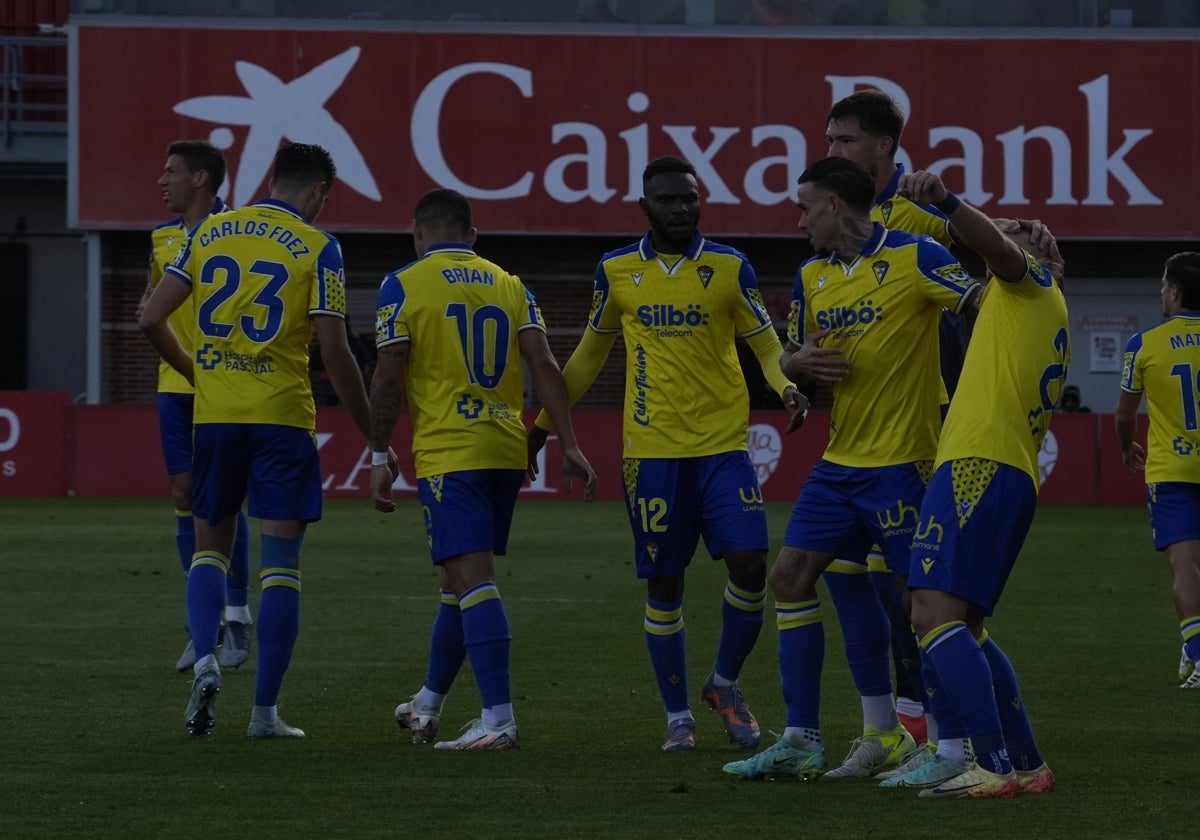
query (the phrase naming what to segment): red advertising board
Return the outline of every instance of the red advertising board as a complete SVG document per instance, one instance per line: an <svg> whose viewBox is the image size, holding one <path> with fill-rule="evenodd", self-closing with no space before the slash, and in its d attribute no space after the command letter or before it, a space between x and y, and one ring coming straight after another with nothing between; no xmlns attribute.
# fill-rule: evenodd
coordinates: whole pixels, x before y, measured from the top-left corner
<svg viewBox="0 0 1200 840"><path fill-rule="evenodd" d="M1200 136L1200 110L1176 105L1200 100L1199 76L1179 69L1200 66L1200 43L1194 40L973 38L810 38L422 32L110 25L84 21L70 27L76 54L72 82L79 118L72 121L72 224L83 228L147 228L165 217L156 185L167 143L180 138L209 138L226 152L230 170L225 196L237 207L263 195L274 150L282 139L321 143L333 152L340 179L320 223L334 230L406 229L416 197L435 186L456 188L472 199L480 228L493 232L626 233L639 224L640 171L652 157L676 153L697 165L705 204L703 228L710 234L791 235L798 219L792 203L795 180L806 164L825 154L825 116L831 103L859 87L879 87L892 94L909 116L900 160L944 173L950 186L993 215L1042 217L1060 237L1191 237L1200 233L1200 206L1192 199L1200 174L1193 138Z"/></svg>
<svg viewBox="0 0 1200 840"><path fill-rule="evenodd" d="M0 391L0 496L23 497L77 495L95 497L170 497L158 436L156 410L149 406L73 406L65 393ZM1042 477L1041 502L1048 504L1143 504L1145 499L1143 478L1123 468L1110 414L1056 415L1040 458ZM791 502L827 443L829 415L814 411L800 431L784 436L785 414L781 412L751 412L749 446L767 502ZM317 434L326 497L367 499L371 454L348 416L339 409L318 409ZM599 477L599 499L622 499L621 412L610 409L573 411L579 439ZM552 436L541 456L539 474L523 491L527 497L581 499L581 490L566 491L556 439ZM411 438L406 415L395 430L401 470L393 489L399 498L417 494L412 455L405 443ZM1138 439L1145 441L1146 417L1141 415Z"/></svg>
<svg viewBox="0 0 1200 840"><path fill-rule="evenodd" d="M69 394L52 392L0 391L0 497L21 497L64 496L68 488L68 420Z"/></svg>

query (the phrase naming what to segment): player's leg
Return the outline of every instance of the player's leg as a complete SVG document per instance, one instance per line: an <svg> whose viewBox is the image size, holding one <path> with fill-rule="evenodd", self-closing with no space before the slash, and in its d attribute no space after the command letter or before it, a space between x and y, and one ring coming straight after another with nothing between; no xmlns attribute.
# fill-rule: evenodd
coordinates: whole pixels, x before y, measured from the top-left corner
<svg viewBox="0 0 1200 840"><path fill-rule="evenodd" d="M175 537L178 557L186 591L187 579L195 549L195 532L192 517L192 425L194 394L158 393L157 405L161 446L170 486L175 515ZM183 672L195 665L195 649L189 634L185 649L176 662L176 669Z"/></svg>
<svg viewBox="0 0 1200 840"><path fill-rule="evenodd" d="M765 508L755 469L747 452L739 451L698 459L702 492L702 534L710 555L724 559L728 575L722 598L722 628L715 662L703 685L701 697L708 706L720 714L730 741L745 749L757 748L761 739L759 726L748 706L738 683L744 663L755 647L763 626L766 597L766 554L769 541Z"/></svg>
<svg viewBox="0 0 1200 840"><path fill-rule="evenodd" d="M301 595L301 558L307 524L319 520L322 513L322 487L317 449L310 433L304 429L273 425L250 426L252 453L247 498L250 515L260 519L260 595L258 629L258 663L254 706L247 735L252 738L304 737L304 731L286 724L278 715L278 699L300 629Z"/></svg>
<svg viewBox="0 0 1200 840"><path fill-rule="evenodd" d="M249 586L249 557L250 545L249 524L244 511L239 509L237 516L237 528L230 563L230 571L227 589L227 601L224 614L224 623L218 657L221 667L238 667L249 658L252 619L248 604Z"/></svg>
<svg viewBox="0 0 1200 840"><path fill-rule="evenodd" d="M1181 661L1186 660L1191 666L1190 672L1183 675L1181 688L1200 689L1200 540L1190 539L1173 543L1165 547L1164 552L1172 577L1172 590L1174 607L1179 618L1182 641Z"/></svg>
<svg viewBox="0 0 1200 840"><path fill-rule="evenodd" d="M661 748L668 752L694 750L696 726L688 699L686 635L682 613L684 594L684 574L700 539L698 490L691 459L625 459L623 463L625 500L634 538L637 577L646 581L647 590L643 626L648 653L667 717L667 732Z"/></svg>
<svg viewBox="0 0 1200 840"><path fill-rule="evenodd" d="M494 574L494 555L505 555L513 511L524 474L520 470L483 470L445 474L437 485L422 480L420 494L430 528L432 557L441 564L447 588L458 598L463 644L481 696L482 709L480 721L467 727L467 731L456 740L434 743L437 749L494 751L517 749L519 739L513 711L510 668L511 630Z"/></svg>
<svg viewBox="0 0 1200 840"><path fill-rule="evenodd" d="M871 581L889 620L891 637L891 654L895 678L896 711L900 722L919 744L927 740L929 727L919 649L915 635L912 631L908 610L901 595L902 587L906 586L887 565L877 545L868 556L868 569Z"/></svg>
<svg viewBox="0 0 1200 840"><path fill-rule="evenodd" d="M398 705L395 711L395 718L399 727L410 731L413 743L432 743L436 738L441 713L446 698L466 657L461 613L457 596L451 587L444 568L441 568L440 604L434 621L429 648L429 659L425 681L417 693L409 700Z"/></svg>

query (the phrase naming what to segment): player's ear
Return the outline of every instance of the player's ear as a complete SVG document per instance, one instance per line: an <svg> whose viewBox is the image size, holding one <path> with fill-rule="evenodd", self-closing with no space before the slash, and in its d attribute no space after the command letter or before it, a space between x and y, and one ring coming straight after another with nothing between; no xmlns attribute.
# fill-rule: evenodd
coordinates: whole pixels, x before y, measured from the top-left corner
<svg viewBox="0 0 1200 840"><path fill-rule="evenodd" d="M476 227L472 226L467 231L465 237L465 242L469 245L474 246L477 238L478 231Z"/></svg>
<svg viewBox="0 0 1200 840"><path fill-rule="evenodd" d="M647 199L643 196L638 199L638 204L644 216L649 217Z"/></svg>

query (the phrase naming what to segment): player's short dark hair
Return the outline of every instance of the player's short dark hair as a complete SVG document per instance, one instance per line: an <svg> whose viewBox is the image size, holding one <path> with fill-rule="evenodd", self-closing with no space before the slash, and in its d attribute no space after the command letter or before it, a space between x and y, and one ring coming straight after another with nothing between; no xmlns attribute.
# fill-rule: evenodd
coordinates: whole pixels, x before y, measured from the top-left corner
<svg viewBox="0 0 1200 840"><path fill-rule="evenodd" d="M1180 301L1182 308L1200 312L1200 252L1180 252L1167 259L1163 275L1166 283L1180 289Z"/></svg>
<svg viewBox="0 0 1200 840"><path fill-rule="evenodd" d="M418 202L414 211L414 219L419 223L432 228L465 235L473 226L473 216L471 204L465 196L452 189L441 188L432 190L424 194Z"/></svg>
<svg viewBox="0 0 1200 840"><path fill-rule="evenodd" d="M874 181L864 168L849 160L839 157L828 157L817 161L806 169L799 177L798 184L812 183L817 186L832 192L853 209L868 214L874 205L875 195Z"/></svg>
<svg viewBox="0 0 1200 840"><path fill-rule="evenodd" d="M650 162L645 168L642 175L643 189L650 180L658 175L668 173L678 173L690 175L696 177L696 171L694 166L683 159L673 156L662 156Z"/></svg>
<svg viewBox="0 0 1200 840"><path fill-rule="evenodd" d="M331 187L336 176L336 167L329 152L319 145L302 143L289 143L281 146L275 154L273 179L276 183L295 188L306 187L322 181Z"/></svg>
<svg viewBox="0 0 1200 840"><path fill-rule="evenodd" d="M167 156L177 155L182 158L189 172L193 174L200 171L207 171L214 195L218 192L224 182L226 174L226 163L222 152L207 140L182 140L173 142L167 148Z"/></svg>
<svg viewBox="0 0 1200 840"><path fill-rule="evenodd" d="M868 89L854 92L833 105L827 117L827 122L838 121L852 118L857 121L861 130L876 137L890 137L893 141L893 155L899 146L905 122L905 117L896 104L887 94L875 89Z"/></svg>

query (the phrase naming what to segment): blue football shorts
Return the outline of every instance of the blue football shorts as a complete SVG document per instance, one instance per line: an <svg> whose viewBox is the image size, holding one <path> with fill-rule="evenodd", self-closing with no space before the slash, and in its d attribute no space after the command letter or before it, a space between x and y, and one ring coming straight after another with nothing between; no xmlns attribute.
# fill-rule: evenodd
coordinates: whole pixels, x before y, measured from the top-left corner
<svg viewBox="0 0 1200 840"><path fill-rule="evenodd" d="M297 427L269 424L202 423L195 426L195 453L193 483L193 515L214 524L237 512L244 499L250 516L268 520L298 520L310 522L320 520L322 511L322 484L315 435L309 430Z"/></svg>
<svg viewBox="0 0 1200 840"><path fill-rule="evenodd" d="M1160 482L1147 485L1147 498L1155 549L1160 551L1177 542L1200 539L1200 484L1181 482Z"/></svg>
<svg viewBox="0 0 1200 840"><path fill-rule="evenodd" d="M984 616L992 615L1032 523L1036 506L1037 488L1030 475L1023 470L986 459L968 458L948 462L939 467L930 482L920 514L920 521L913 538L908 584L910 588L929 588L951 593L967 601L975 613Z"/></svg>
<svg viewBox="0 0 1200 840"><path fill-rule="evenodd" d="M874 544L885 565L898 575L907 575L910 545L925 488L924 471L929 462L903 464L884 467L848 467L821 460L812 470L802 487L785 532L784 544L790 547L828 553L851 562L866 562ZM870 568L882 568L882 563L877 559Z"/></svg>
<svg viewBox="0 0 1200 840"><path fill-rule="evenodd" d="M484 469L451 472L417 479L418 490L432 561L435 565L449 558L473 552L489 551L498 556L505 555L516 501L525 476L524 470L516 469Z"/></svg>
<svg viewBox="0 0 1200 840"><path fill-rule="evenodd" d="M714 455L685 458L628 458L623 460L624 492L634 537L637 578L644 579L682 574L690 563L702 536L709 554L715 559L729 553L768 550L769 540L765 507L756 471L748 452L739 450Z"/></svg>
<svg viewBox="0 0 1200 840"><path fill-rule="evenodd" d="M194 394L160 392L157 396L157 404L161 445L167 473L170 476L193 472L193 424Z"/></svg>

